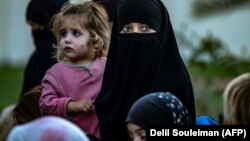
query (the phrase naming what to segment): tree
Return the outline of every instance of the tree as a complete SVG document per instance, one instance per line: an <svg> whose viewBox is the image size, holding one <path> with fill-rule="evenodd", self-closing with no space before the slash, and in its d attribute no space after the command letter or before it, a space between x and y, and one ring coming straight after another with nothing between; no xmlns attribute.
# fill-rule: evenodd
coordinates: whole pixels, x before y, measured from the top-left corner
<svg viewBox="0 0 250 141"><path fill-rule="evenodd" d="M199 18L206 16L213 15L217 14L222 12L231 11L234 9L241 8L243 6L250 6L250 0L193 0L192 7L192 12L194 16L194 17Z"/></svg>

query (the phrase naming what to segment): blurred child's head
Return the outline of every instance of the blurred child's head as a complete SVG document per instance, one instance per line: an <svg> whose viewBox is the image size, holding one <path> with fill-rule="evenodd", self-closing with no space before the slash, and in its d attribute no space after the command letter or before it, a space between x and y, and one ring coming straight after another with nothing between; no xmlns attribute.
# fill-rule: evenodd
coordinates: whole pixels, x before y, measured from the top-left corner
<svg viewBox="0 0 250 141"><path fill-rule="evenodd" d="M34 120L20 125L18 125L12 128L7 138L7 141L89 141L89 139L83 131L77 126L68 120L65 119L57 116L44 116L42 117Z"/></svg>
<svg viewBox="0 0 250 141"><path fill-rule="evenodd" d="M238 76L229 82L224 92L223 97L223 124L250 124L250 77L250 73L245 73Z"/></svg>
<svg viewBox="0 0 250 141"><path fill-rule="evenodd" d="M41 115L39 104L39 100L41 93L41 85L37 85L31 89L22 96L20 98L16 105L16 106L13 111L12 115L15 121L15 124L22 124L33 120L42 116Z"/></svg>

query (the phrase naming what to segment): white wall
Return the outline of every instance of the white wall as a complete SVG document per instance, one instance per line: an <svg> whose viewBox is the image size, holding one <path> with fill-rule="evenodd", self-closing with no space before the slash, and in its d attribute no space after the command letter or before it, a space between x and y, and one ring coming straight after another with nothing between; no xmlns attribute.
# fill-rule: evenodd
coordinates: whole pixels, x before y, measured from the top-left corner
<svg viewBox="0 0 250 141"><path fill-rule="evenodd" d="M17 65L21 63L26 65L27 60L31 54L31 53L34 49L32 39L32 37L30 33L30 29L25 20L25 13L26 7L29 1L30 0L2 0L0 6L0 64L2 64L5 60L7 61L12 65Z"/></svg>

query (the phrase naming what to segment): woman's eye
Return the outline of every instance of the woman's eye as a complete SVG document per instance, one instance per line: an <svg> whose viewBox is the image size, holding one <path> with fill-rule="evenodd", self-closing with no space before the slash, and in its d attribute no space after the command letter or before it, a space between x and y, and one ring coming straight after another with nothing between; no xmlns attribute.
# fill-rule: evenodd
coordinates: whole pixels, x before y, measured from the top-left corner
<svg viewBox="0 0 250 141"><path fill-rule="evenodd" d="M142 31L145 31L143 32L150 30L150 27L146 25L142 26Z"/></svg>
<svg viewBox="0 0 250 141"><path fill-rule="evenodd" d="M125 25L122 30L121 32L124 33L126 33L130 31L130 27L127 25Z"/></svg>

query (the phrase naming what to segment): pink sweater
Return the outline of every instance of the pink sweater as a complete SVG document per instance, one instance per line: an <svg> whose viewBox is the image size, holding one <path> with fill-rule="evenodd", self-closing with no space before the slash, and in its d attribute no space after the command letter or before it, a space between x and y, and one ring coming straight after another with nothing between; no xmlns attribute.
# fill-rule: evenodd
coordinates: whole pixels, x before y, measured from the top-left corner
<svg viewBox="0 0 250 141"><path fill-rule="evenodd" d="M99 123L94 109L90 112L86 113L82 112L83 113L77 113L71 117L67 117L67 106L70 100L77 101L83 98L87 98L95 100L97 96L100 91L103 77L104 70L106 62L106 57L102 57L95 60L89 69L85 67L76 67L70 66L64 63L65 62L60 62L56 64L47 71L42 81L42 94L40 100L40 104L41 112L45 115L54 115L62 117L67 118L83 129L87 134L91 134L100 139Z"/></svg>

